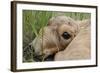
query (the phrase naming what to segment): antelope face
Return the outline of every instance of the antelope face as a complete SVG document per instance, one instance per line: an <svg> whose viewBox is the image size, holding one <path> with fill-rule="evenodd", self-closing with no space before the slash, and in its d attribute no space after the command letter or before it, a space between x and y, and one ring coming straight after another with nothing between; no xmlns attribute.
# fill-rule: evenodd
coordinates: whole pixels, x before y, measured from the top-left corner
<svg viewBox="0 0 100 73"><path fill-rule="evenodd" d="M51 58L58 52L65 49L67 46L73 39L77 34L79 29L78 30L78 25L74 20L69 17L63 16L56 16L58 17L54 17L49 20L48 25L49 26L46 26L40 30L39 36L36 37L31 44L31 45L34 49L34 56L38 58L42 61L43 60L50 59L47 57L51 57Z"/></svg>

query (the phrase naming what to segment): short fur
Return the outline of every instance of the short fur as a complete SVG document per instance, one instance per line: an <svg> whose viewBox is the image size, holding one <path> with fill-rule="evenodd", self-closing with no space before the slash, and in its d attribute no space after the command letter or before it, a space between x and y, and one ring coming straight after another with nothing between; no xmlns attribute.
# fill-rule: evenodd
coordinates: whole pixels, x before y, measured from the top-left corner
<svg viewBox="0 0 100 73"><path fill-rule="evenodd" d="M45 58L49 56L50 55L55 54L60 51L65 49L68 45L75 37L78 33L79 31L79 23L78 23L73 19L69 17L63 16L55 16L57 17L53 17L49 20L48 24L49 25L43 28L43 31L42 35L39 36L35 38L31 44L35 49L34 49L36 54L39 55L44 55L45 57ZM62 36L62 35L64 32L68 32L69 33L71 37L68 39L64 39Z"/></svg>
<svg viewBox="0 0 100 73"><path fill-rule="evenodd" d="M58 52L55 56L55 60L58 61L63 60L61 61L66 60L70 60L85 59L90 59L91 57L91 48L90 39L91 41L90 37L91 37L90 34L91 36L90 31L91 31L90 26L90 20L85 20L83 21L78 21L78 23L79 23L81 28L79 33L78 34L73 40L66 48L64 51L62 51Z"/></svg>

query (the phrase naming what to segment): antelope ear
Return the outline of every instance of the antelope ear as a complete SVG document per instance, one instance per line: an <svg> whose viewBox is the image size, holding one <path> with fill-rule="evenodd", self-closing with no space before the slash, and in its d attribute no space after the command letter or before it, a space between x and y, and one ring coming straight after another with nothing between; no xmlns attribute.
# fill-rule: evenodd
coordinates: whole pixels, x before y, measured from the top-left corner
<svg viewBox="0 0 100 73"><path fill-rule="evenodd" d="M47 24L48 25L52 25L53 23L54 17L53 17L51 18L50 18Z"/></svg>
<svg viewBox="0 0 100 73"><path fill-rule="evenodd" d="M55 17L53 17L49 19L47 26L49 26L55 30L56 30L58 26L57 25L55 22Z"/></svg>

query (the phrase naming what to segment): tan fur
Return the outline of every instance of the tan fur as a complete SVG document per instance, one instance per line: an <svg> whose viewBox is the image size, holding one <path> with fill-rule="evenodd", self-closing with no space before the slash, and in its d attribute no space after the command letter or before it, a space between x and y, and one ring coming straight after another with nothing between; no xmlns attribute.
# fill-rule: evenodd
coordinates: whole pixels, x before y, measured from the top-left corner
<svg viewBox="0 0 100 73"><path fill-rule="evenodd" d="M52 18L51 18L48 23L48 26L47 26L43 28L43 32L42 35L41 35L37 37L33 40L32 45L35 49L35 53L39 55L44 55L46 57L53 54L57 53L57 52L62 50L66 48L67 46L74 38L78 33L79 31L79 26L77 22L71 18L70 17L62 16L57 16ZM64 32L67 32L72 36L68 39L64 39L62 36L62 35Z"/></svg>
<svg viewBox="0 0 100 73"><path fill-rule="evenodd" d="M32 45L35 49L35 53L39 55L40 55L44 54L46 58L49 54L50 55L57 52L58 50L59 45L58 40L57 34L52 27L48 26L49 27L44 27L43 30L41 28L39 36L35 38L31 44L32 44Z"/></svg>
<svg viewBox="0 0 100 73"><path fill-rule="evenodd" d="M91 36L90 31L91 31L90 26L90 20L86 20L82 21L78 21L78 23L79 23L81 28L79 33L74 39L68 46L69 47L65 47L67 48L63 51L57 53L55 57L55 60L59 61L60 60L69 60L84 59L90 59L91 57L91 50L90 39L91 41L90 37L91 37L90 34Z"/></svg>

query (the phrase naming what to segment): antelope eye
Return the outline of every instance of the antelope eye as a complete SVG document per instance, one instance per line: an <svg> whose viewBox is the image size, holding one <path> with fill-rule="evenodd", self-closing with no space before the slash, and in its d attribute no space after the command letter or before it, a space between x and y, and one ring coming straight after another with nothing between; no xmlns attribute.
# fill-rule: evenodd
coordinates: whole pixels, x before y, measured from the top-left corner
<svg viewBox="0 0 100 73"><path fill-rule="evenodd" d="M62 35L63 38L65 39L69 39L71 36L68 32L64 32Z"/></svg>

